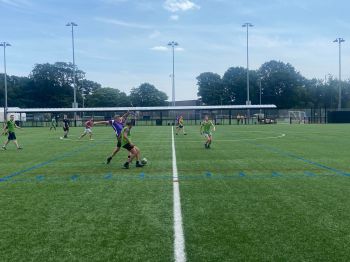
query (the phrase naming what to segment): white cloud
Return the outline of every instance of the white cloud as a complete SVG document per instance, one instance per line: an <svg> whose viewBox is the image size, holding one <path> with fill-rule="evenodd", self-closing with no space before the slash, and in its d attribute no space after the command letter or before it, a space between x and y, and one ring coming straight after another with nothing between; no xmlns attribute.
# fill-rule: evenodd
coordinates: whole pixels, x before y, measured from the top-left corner
<svg viewBox="0 0 350 262"><path fill-rule="evenodd" d="M179 16L177 15L171 15L170 18L170 20L176 21L179 20Z"/></svg>
<svg viewBox="0 0 350 262"><path fill-rule="evenodd" d="M29 1L25 0L0 0L0 5L1 3L15 7L20 8L27 6L29 6L32 4Z"/></svg>
<svg viewBox="0 0 350 262"><path fill-rule="evenodd" d="M152 32L148 37L148 38L153 39L154 39L161 35L162 34L158 31L156 30Z"/></svg>
<svg viewBox="0 0 350 262"><path fill-rule="evenodd" d="M156 51L165 51L163 52L170 50L171 50L171 49L165 46L155 46L151 48L151 50ZM185 51L185 49L181 47L175 47L175 51L179 51L180 52Z"/></svg>
<svg viewBox="0 0 350 262"><path fill-rule="evenodd" d="M200 9L200 6L189 0L166 0L163 5L163 7L167 10L171 12L184 11L186 11L194 9Z"/></svg>
<svg viewBox="0 0 350 262"><path fill-rule="evenodd" d="M151 50L156 51L168 51L168 48L164 46L155 46L151 48Z"/></svg>
<svg viewBox="0 0 350 262"><path fill-rule="evenodd" d="M148 29L152 27L151 26L142 24L132 23L119 20L107 18L96 17L95 20L101 22L115 25L120 26L134 28L144 29Z"/></svg>

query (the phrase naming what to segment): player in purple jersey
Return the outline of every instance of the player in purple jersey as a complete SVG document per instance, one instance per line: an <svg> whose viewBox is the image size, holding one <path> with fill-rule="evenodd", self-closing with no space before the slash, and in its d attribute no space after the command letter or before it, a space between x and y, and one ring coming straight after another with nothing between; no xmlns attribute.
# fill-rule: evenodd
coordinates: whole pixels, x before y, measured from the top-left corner
<svg viewBox="0 0 350 262"><path fill-rule="evenodd" d="M93 123L96 124L107 124L111 126L113 128L117 138L117 145L115 149L113 151L111 155L107 158L106 163L109 164L114 156L120 151L121 147L121 133L123 129L127 118L130 113L128 112L121 116L119 115L115 115L113 120L105 121L101 121Z"/></svg>

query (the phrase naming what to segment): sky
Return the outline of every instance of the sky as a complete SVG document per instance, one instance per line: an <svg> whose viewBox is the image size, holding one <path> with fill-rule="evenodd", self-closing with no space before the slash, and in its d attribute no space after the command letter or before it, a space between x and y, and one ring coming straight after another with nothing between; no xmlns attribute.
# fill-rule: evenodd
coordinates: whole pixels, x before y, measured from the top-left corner
<svg viewBox="0 0 350 262"><path fill-rule="evenodd" d="M339 37L346 39L342 46L342 79L350 79L350 19L348 13L350 9L350 1L344 0L216 0L0 0L0 42L7 41L13 46L6 48L7 70L8 75L28 76L36 63L72 62L71 30L66 24L72 21L79 25L74 28L75 40L75 58L77 66L86 73L86 78L100 83L104 86L116 88L129 94L131 88L136 87L145 82L153 84L160 90L168 94L171 101L172 51L166 46L169 41L177 41L179 45L175 52L175 68L176 100L196 99L198 90L196 78L202 72L214 72L222 76L229 67L236 66L246 67L246 29L242 27L242 23L251 22L254 26L249 29L249 57L250 69L258 69L265 61L276 60L292 64L304 77L324 79L327 74L338 76L338 44L332 41ZM0 72L3 72L3 52L0 52Z"/></svg>

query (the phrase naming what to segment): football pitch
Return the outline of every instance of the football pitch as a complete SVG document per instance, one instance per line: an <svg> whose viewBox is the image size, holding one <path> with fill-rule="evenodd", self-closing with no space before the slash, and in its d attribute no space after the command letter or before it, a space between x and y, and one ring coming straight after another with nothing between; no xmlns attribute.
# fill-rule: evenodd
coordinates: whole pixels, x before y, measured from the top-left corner
<svg viewBox="0 0 350 262"><path fill-rule="evenodd" d="M185 257L187 261L350 261L350 171L349 156L350 140L349 125L281 125L217 126L211 149L204 149L204 139L199 132L199 126L186 126L187 135L174 135L175 147L172 147L172 127L132 127L132 139L149 162L142 168L136 168L134 162L128 170L122 168L128 153L124 150L120 151L108 166L104 162L117 143L111 127L94 127L94 141L77 139L84 128L71 128L69 140L61 140L62 128L50 132L47 128L25 128L16 131L17 139L24 149L18 151L12 143L0 153L0 222L0 261L175 261L174 232L174 185L179 185ZM174 179L173 164L177 165L178 179ZM173 148L176 153L176 162L173 157Z"/></svg>

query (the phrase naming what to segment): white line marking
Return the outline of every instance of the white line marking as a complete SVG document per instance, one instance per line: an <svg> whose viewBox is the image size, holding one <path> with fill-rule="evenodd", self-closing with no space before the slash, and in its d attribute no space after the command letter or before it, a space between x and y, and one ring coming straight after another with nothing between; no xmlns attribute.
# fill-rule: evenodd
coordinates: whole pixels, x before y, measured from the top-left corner
<svg viewBox="0 0 350 262"><path fill-rule="evenodd" d="M186 262L185 246L185 242L184 238L182 218L180 197L179 184L178 174L176 158L175 143L173 126L172 129L172 155L173 177L173 198L174 228L174 252L175 262Z"/></svg>
<svg viewBox="0 0 350 262"><path fill-rule="evenodd" d="M218 142L234 142L249 141L264 140L277 139L282 138L286 136L286 134L281 134L277 136L266 137L250 138L232 139L214 139L215 143ZM201 140L184 140L185 143L197 143L203 141Z"/></svg>

